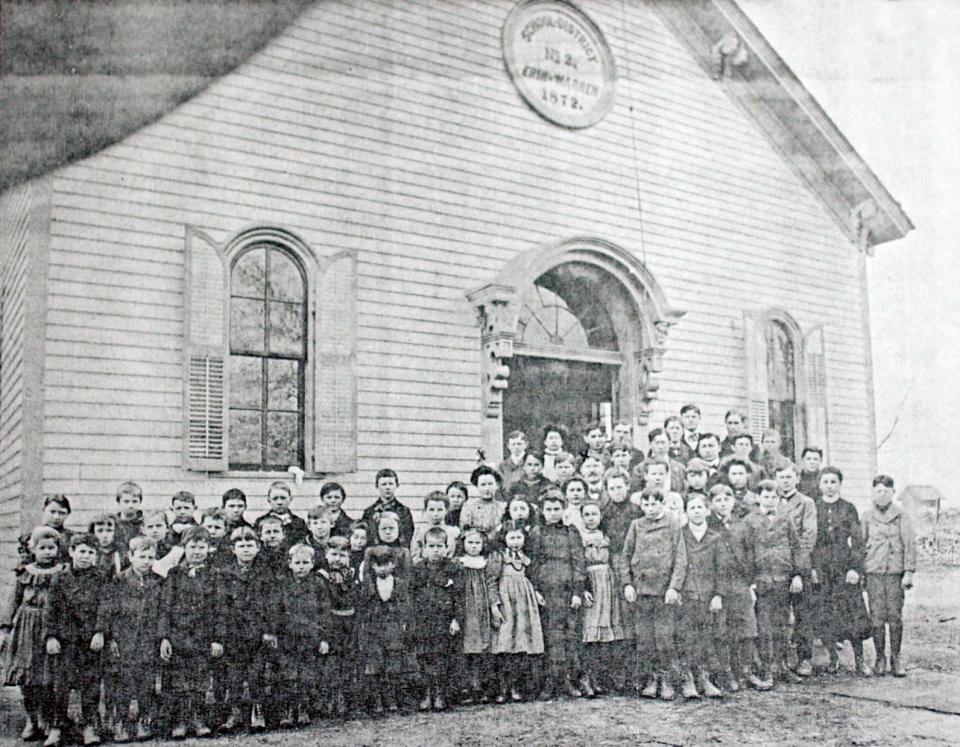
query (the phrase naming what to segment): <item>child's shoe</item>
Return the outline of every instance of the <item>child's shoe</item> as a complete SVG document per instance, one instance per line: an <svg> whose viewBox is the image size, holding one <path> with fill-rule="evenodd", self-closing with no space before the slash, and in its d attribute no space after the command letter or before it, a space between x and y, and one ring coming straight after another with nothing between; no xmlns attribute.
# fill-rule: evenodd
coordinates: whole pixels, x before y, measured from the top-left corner
<svg viewBox="0 0 960 747"><path fill-rule="evenodd" d="M333 706L333 712L338 718L342 718L347 712L346 700L342 692L338 692L335 699L335 702Z"/></svg>
<svg viewBox="0 0 960 747"><path fill-rule="evenodd" d="M796 674L802 677L808 677L813 675L813 671L812 662L808 659L804 659L797 665Z"/></svg>
<svg viewBox="0 0 960 747"><path fill-rule="evenodd" d="M544 701L551 700L554 696L552 678L548 678L544 681L544 685L538 697L539 700Z"/></svg>
<svg viewBox="0 0 960 747"><path fill-rule="evenodd" d="M296 723L303 726L310 725L311 721L308 706L304 703L299 703L297 709L297 714Z"/></svg>
<svg viewBox="0 0 960 747"><path fill-rule="evenodd" d="M140 718L137 723L136 730L136 736L137 740L144 741L152 738L152 731L149 724L145 718Z"/></svg>
<svg viewBox="0 0 960 747"><path fill-rule="evenodd" d="M523 694L514 686L510 688L510 699L514 702L521 702L523 699Z"/></svg>
<svg viewBox="0 0 960 747"><path fill-rule="evenodd" d="M181 722L176 724L171 731L171 738L180 740L186 738L187 730L186 724ZM116 738L115 736L115 741L119 741Z"/></svg>
<svg viewBox="0 0 960 747"><path fill-rule="evenodd" d="M49 730L46 740L43 742L44 747L58 747L62 741L62 731L58 728L54 727Z"/></svg>
<svg viewBox="0 0 960 747"><path fill-rule="evenodd" d="M692 672L688 670L683 673L681 681L681 693L683 698L688 700L701 698L697 690Z"/></svg>
<svg viewBox="0 0 960 747"><path fill-rule="evenodd" d="M588 674L584 674L579 683L579 688L583 695L588 698L592 698L596 697L596 689L591 685L591 680Z"/></svg>
<svg viewBox="0 0 960 747"><path fill-rule="evenodd" d="M423 711L427 711L431 709L432 703L431 695L429 689L425 693L423 699L419 702L418 710Z"/></svg>
<svg viewBox="0 0 960 747"><path fill-rule="evenodd" d="M220 731L227 732L234 730L240 725L242 718L240 710L238 706L232 706L228 716L224 723L220 727Z"/></svg>
<svg viewBox="0 0 960 747"><path fill-rule="evenodd" d="M582 695L581 691L576 688L572 682L569 676L565 676L564 681L564 689L567 695L571 698L580 698Z"/></svg>
<svg viewBox="0 0 960 747"><path fill-rule="evenodd" d="M396 694L391 688L384 698L384 704L388 712L396 712L399 710L399 706Z"/></svg>
<svg viewBox="0 0 960 747"><path fill-rule="evenodd" d="M100 744L101 740L94 726L89 724L84 727L82 734L82 742L84 746Z"/></svg>
<svg viewBox="0 0 960 747"><path fill-rule="evenodd" d="M774 666L771 671L772 679L777 680L791 684L799 684L803 682L802 678L798 675L784 663L778 667Z"/></svg>
<svg viewBox="0 0 960 747"><path fill-rule="evenodd" d="M664 701L670 701L674 700L675 694L673 686L669 676L664 675L659 678L660 690L660 699Z"/></svg>
<svg viewBox="0 0 960 747"><path fill-rule="evenodd" d="M740 691L741 687L740 682L731 669L727 668L723 673L723 687L731 693L736 693Z"/></svg>
<svg viewBox="0 0 960 747"><path fill-rule="evenodd" d="M24 741L33 741L38 739L43 735L38 728L35 718L30 714L28 713L24 727L21 733L21 739Z"/></svg>
<svg viewBox="0 0 960 747"><path fill-rule="evenodd" d="M442 711L446 709L446 704L444 699L441 694L437 694L433 700L433 711Z"/></svg>
<svg viewBox="0 0 960 747"><path fill-rule="evenodd" d="M894 677L902 678L907 676L907 672L901 661L899 656L891 656L891 671Z"/></svg>
<svg viewBox="0 0 960 747"><path fill-rule="evenodd" d="M287 708L284 712L283 716L280 720L279 725L282 728L288 728L294 726L294 717L292 708Z"/></svg>
<svg viewBox="0 0 960 747"><path fill-rule="evenodd" d="M129 741L129 735L126 723L123 719L118 719L115 726L114 731L113 741L120 743ZM184 726L183 734L179 737L176 736L176 726L171 736L175 738L183 738L186 734Z"/></svg>
<svg viewBox="0 0 960 747"><path fill-rule="evenodd" d="M698 680L700 690L704 697L711 698L722 698L723 694L721 690L714 685L710 679L708 673L705 671L701 671Z"/></svg>
<svg viewBox="0 0 960 747"><path fill-rule="evenodd" d="M202 719L196 718L193 725L195 735L200 738L201 738L211 735L211 729L203 723Z"/></svg>
<svg viewBox="0 0 960 747"><path fill-rule="evenodd" d="M658 687L658 682L656 677L651 676L642 690L640 694L643 697L652 699L657 697Z"/></svg>
<svg viewBox="0 0 960 747"><path fill-rule="evenodd" d="M260 704L254 704L251 709L250 728L254 731L263 731L266 727L265 721Z"/></svg>

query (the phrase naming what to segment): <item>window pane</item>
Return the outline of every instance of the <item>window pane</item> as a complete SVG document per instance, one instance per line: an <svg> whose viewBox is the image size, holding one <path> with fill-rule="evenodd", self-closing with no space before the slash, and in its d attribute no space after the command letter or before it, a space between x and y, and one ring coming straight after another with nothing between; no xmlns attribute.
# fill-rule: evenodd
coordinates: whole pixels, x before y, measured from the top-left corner
<svg viewBox="0 0 960 747"><path fill-rule="evenodd" d="M261 414L257 412L230 410L230 430L229 434L230 464L261 465Z"/></svg>
<svg viewBox="0 0 960 747"><path fill-rule="evenodd" d="M277 466L299 465L298 446L298 432L299 416L295 413L281 413L269 412L267 423L268 430L267 445L267 464Z"/></svg>
<svg viewBox="0 0 960 747"><path fill-rule="evenodd" d="M299 383L298 378L299 362L294 360L269 359L268 364L268 410L288 410L297 412L299 403Z"/></svg>
<svg viewBox="0 0 960 747"><path fill-rule="evenodd" d="M245 296L255 298L263 298L265 287L265 249L254 249L242 255L235 264L232 272L231 285L231 296Z"/></svg>
<svg viewBox="0 0 960 747"><path fill-rule="evenodd" d="M302 278L293 260L282 252L274 250L270 254L269 285L269 295L270 299L297 302L302 302L304 296Z"/></svg>
<svg viewBox="0 0 960 747"><path fill-rule="evenodd" d="M303 326L303 306L299 304L279 303L273 301L270 305L270 352L287 355L295 355L303 357L304 353Z"/></svg>
<svg viewBox="0 0 960 747"><path fill-rule="evenodd" d="M264 306L262 301L233 298L231 302L231 330L230 345L232 351L257 352L263 352L264 344Z"/></svg>
<svg viewBox="0 0 960 747"><path fill-rule="evenodd" d="M262 363L260 358L238 356L230 356L230 406L234 408L247 408L260 409L262 402Z"/></svg>

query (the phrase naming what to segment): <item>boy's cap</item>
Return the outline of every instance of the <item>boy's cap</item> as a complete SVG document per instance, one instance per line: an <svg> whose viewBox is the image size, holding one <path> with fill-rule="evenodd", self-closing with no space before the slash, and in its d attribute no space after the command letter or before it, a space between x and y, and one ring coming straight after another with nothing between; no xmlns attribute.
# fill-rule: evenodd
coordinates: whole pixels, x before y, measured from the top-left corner
<svg viewBox="0 0 960 747"><path fill-rule="evenodd" d="M703 459L695 458L689 461L686 466L686 473L697 472L701 472L705 473L709 472L709 466Z"/></svg>

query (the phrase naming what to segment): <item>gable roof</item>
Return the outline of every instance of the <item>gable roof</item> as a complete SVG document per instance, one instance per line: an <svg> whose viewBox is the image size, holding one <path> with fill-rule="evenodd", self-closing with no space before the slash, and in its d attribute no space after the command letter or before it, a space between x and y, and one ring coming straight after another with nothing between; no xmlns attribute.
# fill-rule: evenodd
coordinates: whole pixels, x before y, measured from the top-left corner
<svg viewBox="0 0 960 747"><path fill-rule="evenodd" d="M285 28L312 0L78 0L69 4L56 0L3 0L0 42L0 190L94 153L155 120L237 66ZM813 192L844 231L867 247L906 236L913 226L906 214L806 89L733 0L648 0L709 74L715 73L717 43L732 36L748 51L744 63L728 67L729 77L722 77L722 84Z"/></svg>
<svg viewBox="0 0 960 747"><path fill-rule="evenodd" d="M935 504L943 501L943 496L937 488L931 485L910 485L903 489L900 495L901 502L908 499L916 505L925 504Z"/></svg>

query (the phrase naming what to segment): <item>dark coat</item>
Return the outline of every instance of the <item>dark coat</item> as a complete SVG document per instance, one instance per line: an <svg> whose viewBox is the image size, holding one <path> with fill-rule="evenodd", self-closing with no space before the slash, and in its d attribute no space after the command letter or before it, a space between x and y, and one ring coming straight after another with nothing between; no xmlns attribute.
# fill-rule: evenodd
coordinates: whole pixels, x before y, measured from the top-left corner
<svg viewBox="0 0 960 747"><path fill-rule="evenodd" d="M258 535L260 534L260 526L264 518L268 516L277 516L283 524L284 536L284 544L288 548L304 540L309 533L308 526L305 520L290 511L283 513L278 513L271 510L257 518L254 523L254 528Z"/></svg>
<svg viewBox="0 0 960 747"><path fill-rule="evenodd" d="M390 512L397 514L399 521L399 543L408 548L413 538L415 526L411 510L395 498L387 504L379 499L363 512L362 519L368 526L368 534L371 539L376 537L376 527L381 513Z"/></svg>
<svg viewBox="0 0 960 747"><path fill-rule="evenodd" d="M683 529L683 534L687 563L684 583L681 590L683 600L709 601L716 594L722 594L719 575L720 569L720 554L721 536L715 529L708 527L702 539L697 540L687 524Z"/></svg>
<svg viewBox="0 0 960 747"><path fill-rule="evenodd" d="M330 626L328 621L329 609L327 605L329 600L321 586L321 580L317 574L311 573L304 577L297 578L290 574L284 579L280 596L280 613L278 637L283 658L289 664L295 664L298 659L317 659L320 655L319 648L322 641L326 641L325 634Z"/></svg>
<svg viewBox="0 0 960 747"><path fill-rule="evenodd" d="M265 634L277 635L277 606L270 603L273 585L254 565L247 569L242 568L236 561L221 570L219 578L223 594L223 612L226 629L231 632L224 643L227 659L249 660L261 645Z"/></svg>
<svg viewBox="0 0 960 747"><path fill-rule="evenodd" d="M758 509L746 518L752 529L754 572L755 581L759 584L778 584L809 569L804 564L804 555L801 549L799 536L792 520L788 513L782 510L775 511L773 521Z"/></svg>
<svg viewBox="0 0 960 747"><path fill-rule="evenodd" d="M412 628L412 639L416 644L419 652L446 651L451 640L449 628L452 621L456 619L462 628L463 623L461 566L446 557L435 560L425 560L413 566L410 573L410 593L412 602L417 611L416 623Z"/></svg>
<svg viewBox="0 0 960 747"><path fill-rule="evenodd" d="M45 628L47 636L56 638L62 643L74 643L88 648L93 635L98 631L98 612L101 599L105 594L109 577L96 568L79 571L71 567L56 577L51 586L50 603L45 610Z"/></svg>
<svg viewBox="0 0 960 747"><path fill-rule="evenodd" d="M171 641L174 651L184 655L205 655L213 642L222 643L227 639L224 610L223 588L219 575L207 565L193 569L182 563L170 571L163 584L161 595L161 609L158 624L158 637Z"/></svg>
<svg viewBox="0 0 960 747"><path fill-rule="evenodd" d="M582 596L586 588L586 570L583 546L579 531L574 527L557 523L534 527L531 531L525 546L525 551L531 561L529 577L533 586L547 598L547 608L556 607L557 612L568 608L572 595Z"/></svg>
<svg viewBox="0 0 960 747"><path fill-rule="evenodd" d="M665 510L659 518L653 520L643 515L631 523L618 561L622 583L634 587L638 595L662 597L668 588L678 590L683 587L686 569L686 550L682 532L679 523Z"/></svg>
<svg viewBox="0 0 960 747"><path fill-rule="evenodd" d="M855 506L847 500L839 499L830 505L820 498L815 501L817 513L817 539L813 551L811 564L823 581L842 579L850 569L862 574L864 558L863 538L859 515Z"/></svg>
<svg viewBox="0 0 960 747"><path fill-rule="evenodd" d="M160 615L161 588L165 580L151 570L139 577L131 567L122 572L119 578L107 585L99 606L97 618L97 629L104 633L105 639L116 643L119 649L120 667L150 669L158 662L160 637L157 628Z"/></svg>

